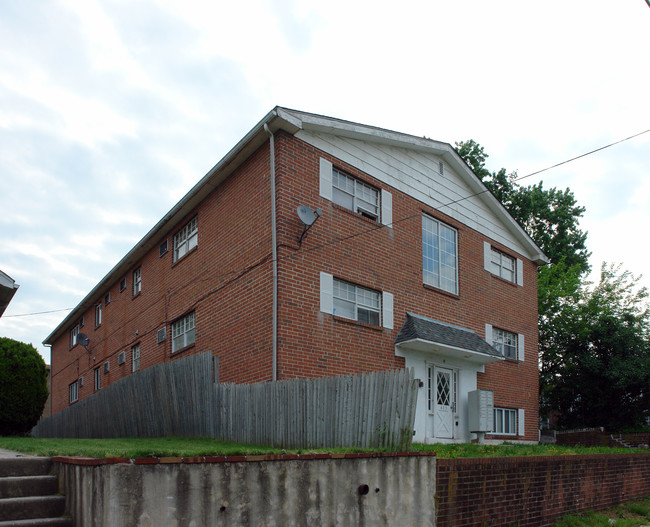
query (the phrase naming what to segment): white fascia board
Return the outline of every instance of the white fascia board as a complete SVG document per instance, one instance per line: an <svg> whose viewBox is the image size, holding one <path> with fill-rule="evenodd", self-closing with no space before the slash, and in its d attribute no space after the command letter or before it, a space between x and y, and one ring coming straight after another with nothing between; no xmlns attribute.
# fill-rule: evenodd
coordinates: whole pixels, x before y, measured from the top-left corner
<svg viewBox="0 0 650 527"><path fill-rule="evenodd" d="M396 351L400 352L399 356L403 356L410 351L424 352L428 354L444 356L452 358L459 359L474 363L483 364L488 364L505 360L504 357L493 356L471 350L465 349L436 342L429 341L419 338L401 342L396 345Z"/></svg>

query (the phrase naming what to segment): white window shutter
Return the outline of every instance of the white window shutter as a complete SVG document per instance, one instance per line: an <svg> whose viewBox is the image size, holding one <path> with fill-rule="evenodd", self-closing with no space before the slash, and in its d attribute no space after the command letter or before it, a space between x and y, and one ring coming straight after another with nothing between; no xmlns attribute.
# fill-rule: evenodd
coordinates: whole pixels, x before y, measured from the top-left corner
<svg viewBox="0 0 650 527"><path fill-rule="evenodd" d="M394 301L394 294L385 292L382 294L383 322L383 327L393 330L394 326L394 307L393 309Z"/></svg>
<svg viewBox="0 0 650 527"><path fill-rule="evenodd" d="M487 242L484 241L484 269L488 271L491 271L491 245Z"/></svg>
<svg viewBox="0 0 650 527"><path fill-rule="evenodd" d="M519 333L518 338L518 360L520 361L524 361L524 348L525 350L524 343L524 335Z"/></svg>
<svg viewBox="0 0 650 527"><path fill-rule="evenodd" d="M488 324L485 324L485 339L488 344L492 345L493 343L493 336L492 325Z"/></svg>
<svg viewBox="0 0 650 527"><path fill-rule="evenodd" d="M518 435L520 436L524 436L525 434L525 413L524 409L519 409L518 412Z"/></svg>
<svg viewBox="0 0 650 527"><path fill-rule="evenodd" d="M392 194L388 191L381 189L381 223L390 227L392 227Z"/></svg>
<svg viewBox="0 0 650 527"><path fill-rule="evenodd" d="M320 275L320 311L331 314L333 313L333 276L327 273L321 272Z"/></svg>
<svg viewBox="0 0 650 527"><path fill-rule="evenodd" d="M332 199L332 163L326 160L327 159L320 158L320 196L331 201Z"/></svg>
<svg viewBox="0 0 650 527"><path fill-rule="evenodd" d="M523 264L522 260L518 259L517 259L516 263L517 267L517 285L522 286L523 286Z"/></svg>

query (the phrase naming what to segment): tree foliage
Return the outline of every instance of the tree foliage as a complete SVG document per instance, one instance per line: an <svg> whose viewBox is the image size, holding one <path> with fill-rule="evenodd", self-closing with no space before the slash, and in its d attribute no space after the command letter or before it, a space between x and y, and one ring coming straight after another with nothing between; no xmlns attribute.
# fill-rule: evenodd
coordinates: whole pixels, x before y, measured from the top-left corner
<svg viewBox="0 0 650 527"><path fill-rule="evenodd" d="M599 284L593 287L575 280L575 271L566 271L574 276L573 281L564 281L560 287L553 286L552 274L561 272L551 267L540 275L540 281L549 282L548 287L541 288L546 292L549 309L540 317L541 385L541 397L542 411L554 410L558 412L560 426L573 428L604 426L612 431L643 426L644 417L650 416L650 313L647 302L648 291L638 287L638 278L617 266L602 264Z"/></svg>
<svg viewBox="0 0 650 527"><path fill-rule="evenodd" d="M560 425L567 427L605 426L612 430L639 426L644 417L650 416L650 359L648 310L646 301L647 290L638 288L638 279L619 267L603 264L599 283L594 288L586 281L589 253L586 248L587 233L580 230L579 221L586 209L578 205L571 190L544 189L542 183L525 186L518 185L516 172L508 173L504 168L492 173L485 166L487 155L482 147L473 140L456 143L458 153L550 259L551 264L538 269L538 285L541 409L543 414L555 409L560 414Z"/></svg>
<svg viewBox="0 0 650 527"><path fill-rule="evenodd" d="M41 415L48 396L47 381L47 371L44 361L38 352L31 344L27 344L8 338L0 337L0 435L21 435L27 433L37 422Z"/></svg>
<svg viewBox="0 0 650 527"><path fill-rule="evenodd" d="M563 261L570 267L577 264L583 272L589 271L589 254L586 248L587 233L580 230L579 221L585 211L584 207L578 205L574 195L569 189L560 190L556 188L544 189L543 182L523 187L517 183L517 172L508 173L504 167L495 172L490 172L484 164L488 156L479 144L471 140L456 143L456 149L459 154L486 186L530 236L549 258L552 263Z"/></svg>

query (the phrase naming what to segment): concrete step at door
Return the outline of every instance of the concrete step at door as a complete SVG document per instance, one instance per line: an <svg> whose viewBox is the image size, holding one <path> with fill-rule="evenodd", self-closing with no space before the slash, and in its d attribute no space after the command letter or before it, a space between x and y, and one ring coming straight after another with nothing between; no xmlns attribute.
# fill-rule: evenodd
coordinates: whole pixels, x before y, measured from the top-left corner
<svg viewBox="0 0 650 527"><path fill-rule="evenodd" d="M47 475L51 473L52 469L52 462L51 458L45 457L14 457L10 458L0 458L0 477L24 476Z"/></svg>
<svg viewBox="0 0 650 527"><path fill-rule="evenodd" d="M11 520L17 520L41 518L54 518L62 516L65 511L65 497L58 495L51 496L40 496L0 499L0 516L4 521Z"/></svg>
<svg viewBox="0 0 650 527"><path fill-rule="evenodd" d="M0 478L0 499L7 498L53 495L58 493L58 480L56 476L52 475L38 475L36 476L18 476L4 477Z"/></svg>

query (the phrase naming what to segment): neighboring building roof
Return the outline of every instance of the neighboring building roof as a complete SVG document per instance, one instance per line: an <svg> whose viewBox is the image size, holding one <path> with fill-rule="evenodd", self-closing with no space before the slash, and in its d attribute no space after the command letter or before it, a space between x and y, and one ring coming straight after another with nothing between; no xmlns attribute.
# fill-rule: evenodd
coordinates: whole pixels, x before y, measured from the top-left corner
<svg viewBox="0 0 650 527"><path fill-rule="evenodd" d="M343 120L279 107L273 109L244 136L118 263L95 287L43 342L49 346L72 322L77 319L103 295L103 291L117 281L150 250L156 246L160 238L166 235L207 196L254 152L268 140L268 130L274 133L281 130L293 135L326 133L357 140L430 153L442 157L460 176L470 192L478 195L487 208L493 212L513 235L531 260L539 264L548 263L548 259L536 244L471 170L450 144Z"/></svg>
<svg viewBox="0 0 650 527"><path fill-rule="evenodd" d="M395 340L395 344L400 348L438 353L452 357L463 358L474 362L485 363L493 362L497 360L505 360L501 354L473 331L416 315L407 312L407 317Z"/></svg>
<svg viewBox="0 0 650 527"><path fill-rule="evenodd" d="M19 287L12 278L5 273L0 270L0 317L2 316L5 310Z"/></svg>

